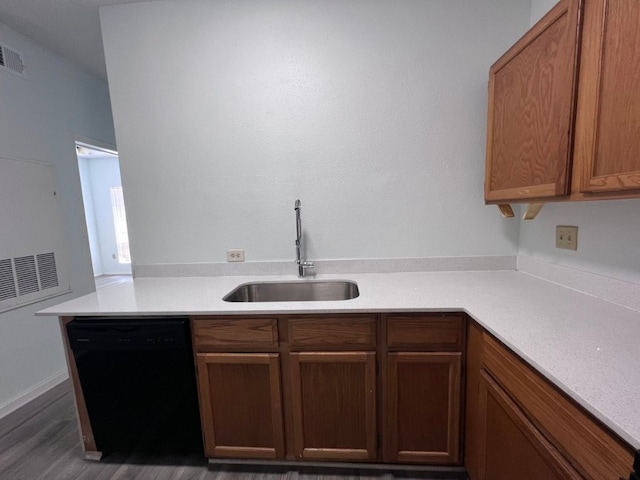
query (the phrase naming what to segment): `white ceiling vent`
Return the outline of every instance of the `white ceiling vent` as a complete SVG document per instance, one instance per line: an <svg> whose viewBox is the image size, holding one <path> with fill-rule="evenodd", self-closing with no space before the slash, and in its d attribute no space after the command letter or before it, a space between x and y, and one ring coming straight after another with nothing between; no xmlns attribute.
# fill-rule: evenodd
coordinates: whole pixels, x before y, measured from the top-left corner
<svg viewBox="0 0 640 480"><path fill-rule="evenodd" d="M3 44L0 44L0 70L4 70L26 79L26 70L22 54L16 50Z"/></svg>

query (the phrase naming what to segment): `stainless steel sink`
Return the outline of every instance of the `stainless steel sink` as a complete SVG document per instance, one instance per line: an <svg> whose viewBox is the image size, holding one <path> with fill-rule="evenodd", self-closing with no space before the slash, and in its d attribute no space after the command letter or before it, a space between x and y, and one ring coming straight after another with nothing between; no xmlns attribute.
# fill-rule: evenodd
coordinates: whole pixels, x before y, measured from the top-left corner
<svg viewBox="0 0 640 480"><path fill-rule="evenodd" d="M223 300L229 302L276 302L299 301L335 301L352 299L359 296L359 291L356 283L349 281L300 281L296 282L262 282L241 284L225 296Z"/></svg>

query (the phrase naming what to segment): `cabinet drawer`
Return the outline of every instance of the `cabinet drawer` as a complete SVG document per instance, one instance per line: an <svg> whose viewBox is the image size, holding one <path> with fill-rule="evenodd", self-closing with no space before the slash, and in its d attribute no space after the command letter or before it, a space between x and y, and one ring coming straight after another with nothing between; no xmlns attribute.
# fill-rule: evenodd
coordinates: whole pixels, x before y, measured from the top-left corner
<svg viewBox="0 0 640 480"><path fill-rule="evenodd" d="M461 316L453 314L451 315L395 315L387 317L387 346L391 349L421 349L447 351L461 351L463 344L463 320Z"/></svg>
<svg viewBox="0 0 640 480"><path fill-rule="evenodd" d="M375 349L376 343L376 316L345 316L343 317L324 317L292 318L288 319L288 334L291 350L301 350L319 348L329 348L359 350Z"/></svg>
<svg viewBox="0 0 640 480"><path fill-rule="evenodd" d="M245 349L268 350L278 350L278 341L277 318L230 318L199 317L192 320L192 331L195 351L221 350L234 351Z"/></svg>
<svg viewBox="0 0 640 480"><path fill-rule="evenodd" d="M601 427L584 412L518 358L501 345L497 340L485 334L483 357L484 366L520 408L532 418L540 429L559 450L578 465L587 478L625 478L633 461L633 455L630 448L620 442Z"/></svg>

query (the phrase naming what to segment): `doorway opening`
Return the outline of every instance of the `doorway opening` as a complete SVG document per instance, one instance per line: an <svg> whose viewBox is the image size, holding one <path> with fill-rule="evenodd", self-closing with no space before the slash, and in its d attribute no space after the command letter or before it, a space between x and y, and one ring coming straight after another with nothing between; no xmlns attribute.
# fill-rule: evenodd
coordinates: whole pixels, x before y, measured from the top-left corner
<svg viewBox="0 0 640 480"><path fill-rule="evenodd" d="M118 154L114 151L81 142L75 142L90 252L93 270L97 288L131 280L132 271L124 201L123 197Z"/></svg>

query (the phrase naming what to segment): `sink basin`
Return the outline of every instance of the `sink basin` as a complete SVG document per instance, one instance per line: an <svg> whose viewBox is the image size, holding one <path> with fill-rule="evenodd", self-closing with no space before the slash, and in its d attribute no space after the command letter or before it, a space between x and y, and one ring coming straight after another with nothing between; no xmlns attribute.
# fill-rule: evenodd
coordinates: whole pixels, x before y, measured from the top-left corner
<svg viewBox="0 0 640 480"><path fill-rule="evenodd" d="M294 282L261 282L242 284L226 295L223 300L229 302L276 302L299 301L335 301L352 299L359 296L359 291L356 283L349 281L301 281Z"/></svg>

